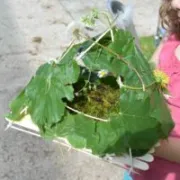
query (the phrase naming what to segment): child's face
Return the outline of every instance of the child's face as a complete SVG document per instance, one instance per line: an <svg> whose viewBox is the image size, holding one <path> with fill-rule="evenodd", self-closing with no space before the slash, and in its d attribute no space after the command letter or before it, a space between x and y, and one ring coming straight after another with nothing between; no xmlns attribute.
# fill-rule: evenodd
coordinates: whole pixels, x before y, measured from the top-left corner
<svg viewBox="0 0 180 180"><path fill-rule="evenodd" d="M180 10L180 0L172 0L171 3L172 7L177 10Z"/></svg>

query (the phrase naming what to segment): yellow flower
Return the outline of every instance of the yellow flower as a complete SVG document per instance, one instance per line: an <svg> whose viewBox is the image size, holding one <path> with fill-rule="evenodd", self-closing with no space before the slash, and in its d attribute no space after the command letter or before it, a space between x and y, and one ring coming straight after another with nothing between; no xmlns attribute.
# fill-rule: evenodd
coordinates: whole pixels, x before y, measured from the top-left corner
<svg viewBox="0 0 180 180"><path fill-rule="evenodd" d="M169 83L169 79L168 75L164 72L158 69L157 69L153 71L153 73L155 77L156 82L160 84L162 88L166 88Z"/></svg>

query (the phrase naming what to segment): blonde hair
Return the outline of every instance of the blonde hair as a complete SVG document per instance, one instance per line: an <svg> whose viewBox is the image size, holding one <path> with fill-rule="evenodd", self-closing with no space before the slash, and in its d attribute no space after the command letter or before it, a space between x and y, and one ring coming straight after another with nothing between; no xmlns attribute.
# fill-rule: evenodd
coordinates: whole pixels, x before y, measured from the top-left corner
<svg viewBox="0 0 180 180"><path fill-rule="evenodd" d="M160 8L159 15L160 13L160 20L162 27L166 29L170 34L174 34L179 40L180 38L180 18L178 16L178 10L172 8L171 4L172 0L163 0L162 4Z"/></svg>

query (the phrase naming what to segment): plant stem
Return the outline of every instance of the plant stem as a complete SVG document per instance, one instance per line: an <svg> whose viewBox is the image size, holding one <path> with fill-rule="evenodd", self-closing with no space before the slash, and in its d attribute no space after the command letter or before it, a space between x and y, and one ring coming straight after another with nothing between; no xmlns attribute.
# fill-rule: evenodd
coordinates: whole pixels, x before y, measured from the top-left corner
<svg viewBox="0 0 180 180"><path fill-rule="evenodd" d="M75 39L73 39L70 43L70 44L67 49L66 51L60 59L59 62L67 55L73 46L75 41Z"/></svg>
<svg viewBox="0 0 180 180"><path fill-rule="evenodd" d="M80 59L93 47L107 34L110 30L110 28L109 28L95 41L92 40L93 42L85 51L80 54L78 58ZM82 37L83 37L83 36L82 35ZM86 36L86 38L87 38L87 37Z"/></svg>
<svg viewBox="0 0 180 180"><path fill-rule="evenodd" d="M123 87L127 89L136 90L143 90L143 88L141 87L134 87L126 85L123 84ZM155 84L157 83L155 82L154 82L149 85L145 86L146 89L149 88Z"/></svg>
<svg viewBox="0 0 180 180"><path fill-rule="evenodd" d="M111 23L108 15L107 12L102 11L101 14L104 15L108 22L109 26L110 27L111 27L110 31L111 35L112 42L114 42L114 36L113 31L111 25Z"/></svg>
<svg viewBox="0 0 180 180"><path fill-rule="evenodd" d="M130 175L132 173L134 168L134 163L133 165L134 162L133 161L132 150L133 149L129 148L129 154L131 162L131 166L129 170Z"/></svg>
<svg viewBox="0 0 180 180"><path fill-rule="evenodd" d="M78 114L80 114L84 115L84 116L89 118L92 119L103 122L110 122L110 119L104 119L92 116L79 111L68 106L66 106L66 108Z"/></svg>

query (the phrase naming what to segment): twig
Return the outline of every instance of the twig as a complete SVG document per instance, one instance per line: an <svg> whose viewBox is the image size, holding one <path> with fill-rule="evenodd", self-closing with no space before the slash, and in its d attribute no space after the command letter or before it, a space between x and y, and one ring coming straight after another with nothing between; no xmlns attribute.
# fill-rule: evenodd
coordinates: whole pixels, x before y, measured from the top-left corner
<svg viewBox="0 0 180 180"><path fill-rule="evenodd" d="M80 59L93 47L107 34L110 30L110 28L107 29L109 30L106 30L95 42L94 40L92 45L91 43L91 47L90 45L85 51L80 54L78 58ZM82 35L82 37L83 37L83 36ZM87 37L86 36L86 38L87 38Z"/></svg>
<svg viewBox="0 0 180 180"><path fill-rule="evenodd" d="M73 46L75 41L75 39L73 39L68 47L66 51L60 59L59 62L67 55Z"/></svg>
<svg viewBox="0 0 180 180"><path fill-rule="evenodd" d="M133 149L129 148L129 154L131 161L131 166L129 170L130 175L133 171L134 167L133 162L132 150Z"/></svg>
<svg viewBox="0 0 180 180"><path fill-rule="evenodd" d="M102 11L101 14L105 16L108 22L109 26L110 27L111 27L111 23L108 15L106 12ZM114 34L112 28L110 30L112 42L114 42ZM116 19L115 18L115 20L116 20Z"/></svg>
<svg viewBox="0 0 180 180"><path fill-rule="evenodd" d="M98 121L105 122L110 122L110 120L108 119L104 119L92 116L84 113L72 108L73 107L66 106L66 108L78 114L80 114L84 115L84 116Z"/></svg>

